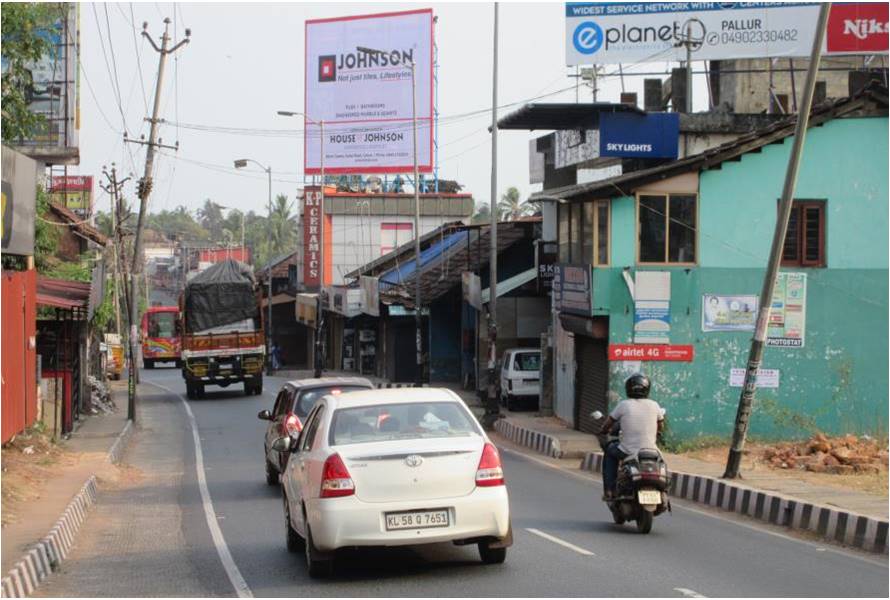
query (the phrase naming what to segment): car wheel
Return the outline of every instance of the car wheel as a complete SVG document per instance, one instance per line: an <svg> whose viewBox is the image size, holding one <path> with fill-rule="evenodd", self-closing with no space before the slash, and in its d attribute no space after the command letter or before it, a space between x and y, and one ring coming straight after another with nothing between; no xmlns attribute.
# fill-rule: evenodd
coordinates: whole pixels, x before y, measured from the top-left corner
<svg viewBox="0 0 890 600"><path fill-rule="evenodd" d="M286 494L282 494L284 507L286 538L286 545L288 553L296 553L300 551L304 543L302 539L293 528L290 517L289 504Z"/></svg>
<svg viewBox="0 0 890 600"><path fill-rule="evenodd" d="M653 522L654 516L651 512L641 509L636 520L636 526L639 533L648 534L651 530Z"/></svg>
<svg viewBox="0 0 890 600"><path fill-rule="evenodd" d="M307 520L305 524L306 537L305 538L305 554L309 576L313 578L323 578L332 575L333 571L333 559L318 559L318 552L315 548L311 533L311 529Z"/></svg>
<svg viewBox="0 0 890 600"><path fill-rule="evenodd" d="M266 458L265 465L266 483L271 486L279 485L279 476L278 472L270 462Z"/></svg>
<svg viewBox="0 0 890 600"><path fill-rule="evenodd" d="M506 404L507 410L512 411L516 411L519 406L518 398L512 395L508 394L506 397Z"/></svg>
<svg viewBox="0 0 890 600"><path fill-rule="evenodd" d="M486 564L500 564L505 561L507 549L503 547L499 548L492 548L488 542L480 542L478 545L479 552L482 562Z"/></svg>

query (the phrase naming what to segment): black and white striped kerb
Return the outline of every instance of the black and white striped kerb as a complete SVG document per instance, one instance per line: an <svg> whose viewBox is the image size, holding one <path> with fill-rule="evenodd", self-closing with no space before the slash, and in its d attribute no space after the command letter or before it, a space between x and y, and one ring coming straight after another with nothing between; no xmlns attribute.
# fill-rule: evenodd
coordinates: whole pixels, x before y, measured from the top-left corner
<svg viewBox="0 0 890 600"><path fill-rule="evenodd" d="M60 518L55 524L47 536L26 553L2 580L2 597L23 597L31 595L38 585L54 570L58 569L61 562L66 558L83 523L89 510L96 503L96 476L91 476L77 495L73 498Z"/></svg>
<svg viewBox="0 0 890 600"><path fill-rule="evenodd" d="M888 522L883 520L829 507L822 506L767 492L711 477L673 471L669 494L675 497L744 515L775 525L812 532L826 540L878 553L887 553ZM602 472L603 453L587 453L581 464L581 469L596 472Z"/></svg>
<svg viewBox="0 0 890 600"><path fill-rule="evenodd" d="M496 431L516 444L529 448L539 453L544 454L553 458L562 458L563 453L560 447L559 440L551 436L516 425L505 419L498 419L494 425Z"/></svg>

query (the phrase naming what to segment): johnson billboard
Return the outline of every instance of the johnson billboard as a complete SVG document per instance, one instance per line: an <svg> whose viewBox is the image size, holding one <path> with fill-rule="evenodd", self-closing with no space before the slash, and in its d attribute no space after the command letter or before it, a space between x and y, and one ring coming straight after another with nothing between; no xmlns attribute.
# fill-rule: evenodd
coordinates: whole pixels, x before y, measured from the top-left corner
<svg viewBox="0 0 890 600"><path fill-rule="evenodd" d="M414 151L412 132L413 102L416 100L418 164L421 172L432 172L433 63L433 15L431 9L305 21L305 102L304 171L308 174L320 174L323 147L325 172L333 174L356 173L399 173L413 171ZM322 120L324 132L323 145L320 134ZM414 83L412 87L412 65L414 65Z"/></svg>
<svg viewBox="0 0 890 600"><path fill-rule="evenodd" d="M773 3L757 2L735 3L566 3L566 61L568 65L678 61L685 60L686 47L679 43L688 35L699 44L693 46L693 60L711 60L780 57L805 57L810 53L819 11L819 3ZM824 50L825 54L888 53L888 7L886 3L832 4Z"/></svg>

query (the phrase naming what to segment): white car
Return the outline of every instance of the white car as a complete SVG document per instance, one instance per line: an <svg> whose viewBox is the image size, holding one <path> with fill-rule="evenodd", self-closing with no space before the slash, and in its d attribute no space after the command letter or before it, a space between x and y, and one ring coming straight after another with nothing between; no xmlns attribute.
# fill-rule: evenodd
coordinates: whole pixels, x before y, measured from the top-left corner
<svg viewBox="0 0 890 600"><path fill-rule="evenodd" d="M506 349L502 358L500 374L500 393L501 403L509 410L516 410L522 400L538 400L540 392L541 353L539 349L529 348Z"/></svg>
<svg viewBox="0 0 890 600"><path fill-rule="evenodd" d="M408 388L359 391L321 398L313 408L298 439L278 438L274 448L292 453L281 479L284 502L287 549L293 553L304 547L310 576L323 576L332 573L335 550L350 547L420 545L434 543L477 544L483 563L502 563L512 540L508 495L499 454L463 401L448 389Z"/></svg>

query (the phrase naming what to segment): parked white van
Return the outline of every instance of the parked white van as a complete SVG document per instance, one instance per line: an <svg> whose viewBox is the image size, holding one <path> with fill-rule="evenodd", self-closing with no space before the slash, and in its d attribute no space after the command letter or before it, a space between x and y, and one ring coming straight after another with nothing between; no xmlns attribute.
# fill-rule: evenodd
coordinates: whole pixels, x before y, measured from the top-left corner
<svg viewBox="0 0 890 600"><path fill-rule="evenodd" d="M540 389L541 352L537 349L530 348L513 348L505 351L500 364L500 402L510 410L515 410L525 403L532 404L537 407Z"/></svg>

